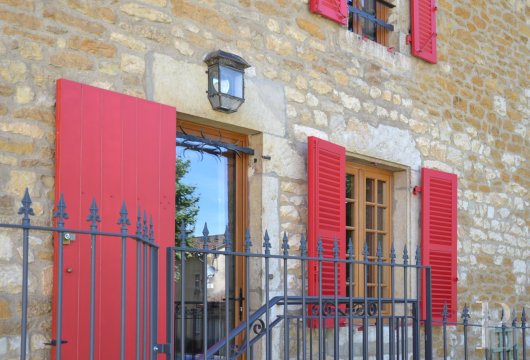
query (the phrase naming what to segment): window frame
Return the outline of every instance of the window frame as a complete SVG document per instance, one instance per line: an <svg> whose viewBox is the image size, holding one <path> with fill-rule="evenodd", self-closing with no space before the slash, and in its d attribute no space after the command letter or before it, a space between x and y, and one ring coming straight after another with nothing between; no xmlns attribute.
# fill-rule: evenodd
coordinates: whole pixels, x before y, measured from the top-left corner
<svg viewBox="0 0 530 360"><path fill-rule="evenodd" d="M348 30L349 30L363 37L368 35L363 33L363 20L373 22L375 27L375 39L369 39L384 46L388 46L390 34L394 29L393 25L387 23L391 12L388 10L396 6L383 0L368 0L374 2L375 8L375 18L381 22L379 23L369 19L364 15L373 16L365 11L362 6L363 0L350 0L349 2ZM381 23L385 24L387 27L381 25Z"/></svg>
<svg viewBox="0 0 530 360"><path fill-rule="evenodd" d="M345 192L346 207L350 203L354 203L353 220L354 227L346 226L345 231L347 232L346 241L349 242L350 238L347 233L353 230L352 244L353 242L355 260L360 261L364 261L364 248L365 242L361 239L366 237L366 178L371 179L386 181L385 207L387 210L387 215L383 225L386 231L380 232L378 230L370 229L374 234L383 233L386 235L386 240L383 244L383 255L382 260L385 264L390 262L390 250L392 242L393 216L392 210L393 206L393 172L389 170L369 166L347 160L346 165L346 176L354 175L355 183L353 194L354 198L348 198ZM364 265L354 266L353 293L354 297L364 297ZM391 290L390 277L390 268L385 266L383 270L382 279L382 292L381 296L388 296ZM375 200L369 204L371 206L380 207ZM377 224L377 210L374 213L374 224ZM375 262L377 258L369 255L368 260ZM347 274L347 288L349 288L350 274ZM377 290L377 280L374 286L370 286ZM377 271L375 265L370 271ZM349 211L345 211L346 217ZM359 287L359 283L363 285ZM373 295L376 297L377 293Z"/></svg>

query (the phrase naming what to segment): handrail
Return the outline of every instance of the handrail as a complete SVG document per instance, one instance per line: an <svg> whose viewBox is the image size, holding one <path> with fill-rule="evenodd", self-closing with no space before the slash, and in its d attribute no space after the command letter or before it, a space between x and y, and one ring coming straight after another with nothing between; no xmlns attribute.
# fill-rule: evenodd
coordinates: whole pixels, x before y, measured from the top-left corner
<svg viewBox="0 0 530 360"><path fill-rule="evenodd" d="M261 317L266 311L276 305L282 300L283 300L283 296L276 296L269 301L269 307L264 305L251 315L249 319L246 321L241 323L230 332L227 337L223 338L209 348L207 352L207 359L211 356L216 353L224 347L244 330L246 329L247 322L251 324ZM198 360L203 359L203 355L197 357Z"/></svg>
<svg viewBox="0 0 530 360"><path fill-rule="evenodd" d="M267 310L277 305L298 305L302 304L302 296L291 296L287 297L287 304L285 304L285 296L275 296L269 300L269 306L265 305L262 306L250 316L248 320L241 323L230 332L227 337L222 338L208 349L206 355L208 359L216 353L226 346L226 344L233 340L247 328L247 323L252 324L262 316L264 315ZM305 296L305 305L318 304L321 298L323 302L330 301L335 302L336 297L330 296ZM405 299L395 298L367 298L368 303L375 303L381 301L382 304L389 303L393 300L396 303L400 303L400 300L405 301ZM350 304L350 297L340 297L336 299L338 304ZM252 345L270 329L266 329L255 338L250 341L250 345ZM268 326L273 327L283 319L283 316L278 316L278 318ZM365 304L365 299L363 298L355 298L354 304ZM411 304L420 301L417 299L407 299L407 302ZM199 360L204 359L204 355L200 355L196 357ZM242 347L241 349L246 349L246 347Z"/></svg>

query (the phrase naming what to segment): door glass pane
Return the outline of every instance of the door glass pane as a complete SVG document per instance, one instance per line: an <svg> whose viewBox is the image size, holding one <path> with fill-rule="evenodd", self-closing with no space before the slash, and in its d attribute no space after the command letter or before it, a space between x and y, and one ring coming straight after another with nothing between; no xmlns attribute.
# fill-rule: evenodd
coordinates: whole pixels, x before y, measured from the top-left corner
<svg viewBox="0 0 530 360"><path fill-rule="evenodd" d="M225 249L225 232L228 225L230 234L234 234L235 226L235 154L230 151L217 152L198 142L182 141L177 140L177 178L176 207L176 225L180 230L180 224L183 223L187 234L186 242L189 247L202 249L204 243L203 232L204 224L208 226L207 248L221 251ZM235 312L235 301L225 301L227 285L230 297L234 298L235 266L232 258L227 262L226 256L211 254L205 256L190 252L186 258L185 274L180 274L180 261L177 261L176 297L180 298L182 276L185 280L185 298L186 333L184 334L187 354L193 355L203 351L204 337L206 333L208 348L225 336L226 322L226 313L228 312L229 328L234 328ZM204 299L207 303L208 322L207 329L203 329ZM176 341L180 341L180 329L176 329ZM179 308L175 313L180 316Z"/></svg>

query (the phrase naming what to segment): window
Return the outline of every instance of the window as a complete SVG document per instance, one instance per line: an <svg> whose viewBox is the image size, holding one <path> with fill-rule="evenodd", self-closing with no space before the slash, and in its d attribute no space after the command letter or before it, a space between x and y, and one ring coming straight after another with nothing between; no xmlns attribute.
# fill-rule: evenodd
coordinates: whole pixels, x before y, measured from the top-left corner
<svg viewBox="0 0 530 360"><path fill-rule="evenodd" d="M377 261L377 250L380 245L383 256L383 262L390 262L389 256L392 237L391 231L392 225L391 221L392 207L392 172L355 163L349 162L346 165L346 192L345 196L346 208L346 241L352 241L356 260L364 260L363 250L364 252L365 242L368 246L368 260ZM382 293L378 294L377 266L370 266L367 275L367 297L385 296L389 294L389 275L386 266L380 281ZM354 269L354 274L349 274L349 266L346 270L348 282L353 281L354 296L364 296L364 267L360 266Z"/></svg>
<svg viewBox="0 0 530 360"><path fill-rule="evenodd" d="M388 43L389 32L393 30L393 26L387 23L389 16L389 9L396 7L392 4L381 0L348 0L349 8L348 29L362 36L386 46Z"/></svg>

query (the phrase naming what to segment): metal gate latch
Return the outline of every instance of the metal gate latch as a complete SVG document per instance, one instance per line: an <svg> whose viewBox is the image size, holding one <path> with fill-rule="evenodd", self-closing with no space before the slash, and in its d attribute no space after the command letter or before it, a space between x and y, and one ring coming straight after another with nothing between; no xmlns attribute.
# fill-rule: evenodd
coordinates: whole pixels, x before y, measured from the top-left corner
<svg viewBox="0 0 530 360"><path fill-rule="evenodd" d="M64 233L63 236L63 244L66 245L70 244L72 240L73 241L76 240L76 235L72 233Z"/></svg>

